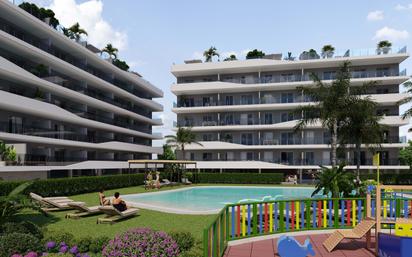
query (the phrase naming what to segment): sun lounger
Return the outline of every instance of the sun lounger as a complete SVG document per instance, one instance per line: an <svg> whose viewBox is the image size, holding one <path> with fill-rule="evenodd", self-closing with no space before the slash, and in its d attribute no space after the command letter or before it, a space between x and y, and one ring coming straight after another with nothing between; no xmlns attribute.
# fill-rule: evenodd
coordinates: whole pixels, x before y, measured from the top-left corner
<svg viewBox="0 0 412 257"><path fill-rule="evenodd" d="M344 230L337 230L333 233L323 242L323 245L329 253L330 252L345 238L350 239L360 239L375 226L375 220L371 218L367 218L363 220L353 229L349 230L350 229Z"/></svg>
<svg viewBox="0 0 412 257"><path fill-rule="evenodd" d="M181 180L183 184L187 185L191 185L193 183L187 179L189 178L182 178Z"/></svg>
<svg viewBox="0 0 412 257"><path fill-rule="evenodd" d="M162 179L162 183L163 181L162 185L167 186L171 186L179 184L175 182L171 182L167 179Z"/></svg>
<svg viewBox="0 0 412 257"><path fill-rule="evenodd" d="M119 220L127 218L135 215L138 213L139 209L130 207L126 210L122 212L118 211L117 209L112 206L102 206L98 209L102 212L107 215L106 217L97 219L97 224L107 222L111 224Z"/></svg>
<svg viewBox="0 0 412 257"><path fill-rule="evenodd" d="M80 217L92 215L102 213L101 209L100 211L99 208L101 206L95 206L89 207L83 202L70 202L66 204L76 210L78 211L74 213L70 213L66 214L66 218L80 218Z"/></svg>
<svg viewBox="0 0 412 257"><path fill-rule="evenodd" d="M46 212L51 211L56 211L72 209L72 207L68 206L68 202L72 202L74 201L66 197L45 197L47 198L41 197L41 196L34 193L29 194L32 199L36 201L40 204L42 210Z"/></svg>

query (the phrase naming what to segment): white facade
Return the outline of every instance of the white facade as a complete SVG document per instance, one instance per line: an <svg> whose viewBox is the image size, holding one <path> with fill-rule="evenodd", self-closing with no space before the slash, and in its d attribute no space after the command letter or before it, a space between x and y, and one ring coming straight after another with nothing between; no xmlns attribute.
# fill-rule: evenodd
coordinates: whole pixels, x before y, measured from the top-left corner
<svg viewBox="0 0 412 257"><path fill-rule="evenodd" d="M163 107L152 99L163 97L163 92L138 74L122 70L103 58L87 42L77 42L68 38L42 21L8 1L0 1L0 139L9 144L15 144L20 163L24 165L66 165L86 161L124 161L130 159L150 159L152 154L162 153L162 148L152 146L152 141L163 137L152 133L152 126L161 125L161 120L152 118L152 112L163 112Z"/></svg>
<svg viewBox="0 0 412 257"><path fill-rule="evenodd" d="M386 125L381 152L381 163L384 169L408 169L404 166L399 166L399 149L407 145L399 140L399 127L408 124L408 120L403 120L400 116L397 102L408 96L399 92L399 85L409 79L405 71L400 71L399 64L409 57L404 48L386 53L377 52L362 56L355 56L348 50L345 55L328 58L302 58L298 60L285 60L279 55L271 59L257 59L240 61L200 62L172 65L171 72L178 80L170 88L177 97L173 110L177 115L177 126L191 127L202 145L190 145L186 147L186 157L200 162L198 166L205 169L244 169L303 170L316 169L321 165L330 165L329 135L320 123L311 125L300 132L295 132L294 128L300 117L292 111L299 106L312 103L297 88L303 86L309 86L313 84L309 74L314 73L325 83L330 83L335 77L337 69L346 61L350 61L352 75L351 84L354 88L370 81L376 81L376 85L369 87L367 94L379 104L375 114L382 116L381 123ZM361 169L372 169L372 154L362 145ZM356 166L353 149L339 155L341 160L348 164L347 168L352 169Z"/></svg>

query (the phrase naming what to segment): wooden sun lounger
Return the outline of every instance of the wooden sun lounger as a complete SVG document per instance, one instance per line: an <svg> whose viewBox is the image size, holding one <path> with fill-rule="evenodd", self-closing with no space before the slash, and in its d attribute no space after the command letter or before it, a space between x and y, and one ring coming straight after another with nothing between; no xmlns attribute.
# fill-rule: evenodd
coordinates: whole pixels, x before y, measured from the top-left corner
<svg viewBox="0 0 412 257"><path fill-rule="evenodd" d="M66 204L76 210L78 211L74 213L70 213L66 214L66 218L78 218L91 215L103 213L102 212L99 208L101 206L94 206L90 207L86 206L84 202L70 202Z"/></svg>
<svg viewBox="0 0 412 257"><path fill-rule="evenodd" d="M102 206L98 208L100 209L99 210L105 214L106 214L106 217L97 219L97 224L104 223L108 222L108 223L112 224L117 221L123 219L136 215L138 213L139 209L130 207L126 210L122 212L118 211L117 209L112 206Z"/></svg>
<svg viewBox="0 0 412 257"><path fill-rule="evenodd" d="M349 230L350 229L344 230L337 230L333 233L323 242L323 245L329 253L330 252L345 238L350 239L360 239L375 226L376 222L373 218L367 218L363 220L353 229Z"/></svg>
<svg viewBox="0 0 412 257"><path fill-rule="evenodd" d="M53 197L47 198L41 197L41 196L34 193L30 193L30 197L34 200L38 202L42 206L41 209L46 212L51 211L53 211L68 210L73 208L69 206L68 205L69 202L73 202L74 201L66 197Z"/></svg>

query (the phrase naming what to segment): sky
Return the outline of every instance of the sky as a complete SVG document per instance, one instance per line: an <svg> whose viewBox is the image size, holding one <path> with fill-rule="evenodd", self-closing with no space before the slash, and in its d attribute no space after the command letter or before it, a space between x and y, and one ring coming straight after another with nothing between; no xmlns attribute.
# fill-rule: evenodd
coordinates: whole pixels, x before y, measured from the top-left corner
<svg viewBox="0 0 412 257"><path fill-rule="evenodd" d="M127 61L131 68L141 74L164 92L164 99L155 99L164 106L164 113L154 113L154 117L163 119L164 126L155 128L153 132L160 132L164 135L172 134L173 122L177 117L170 111L176 98L170 91L170 87L177 79L169 72L173 63L183 63L184 60L202 57L202 51L214 45L223 57L233 53L242 59L248 50L255 49L263 50L266 54L292 52L295 56L304 50L312 48L320 51L323 45L332 44L337 50L356 49L374 49L379 40L390 40L394 47L412 46L412 1L366 0L325 1L321 0L304 1L290 0L286 1L260 0L249 1L243 0L173 0L50 0L33 0L36 4L53 9L61 24L67 27L78 21L81 27L85 28L89 35L87 40L98 47L103 47L109 42L119 49L119 58ZM412 59L401 63L401 70L406 68L409 76L412 71ZM407 127L402 127L400 135L407 135ZM155 141L153 145L161 145L163 141ZM401 111L405 110L409 106L402 106Z"/></svg>

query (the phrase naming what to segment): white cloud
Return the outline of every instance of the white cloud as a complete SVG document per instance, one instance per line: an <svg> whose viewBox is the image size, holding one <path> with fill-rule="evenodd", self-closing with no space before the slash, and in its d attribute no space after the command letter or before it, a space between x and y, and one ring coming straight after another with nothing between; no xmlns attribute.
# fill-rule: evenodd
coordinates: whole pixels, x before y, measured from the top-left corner
<svg viewBox="0 0 412 257"><path fill-rule="evenodd" d="M405 5L399 4L398 3L395 7L396 10L401 10L399 11L404 10L412 10L412 3L410 4Z"/></svg>
<svg viewBox="0 0 412 257"><path fill-rule="evenodd" d="M375 11L369 12L367 16L367 20L372 21L374 21L383 20L384 16L384 15L383 11L377 10Z"/></svg>
<svg viewBox="0 0 412 257"><path fill-rule="evenodd" d="M375 32L375 36L372 38L375 40L386 40L397 41L409 38L409 32L405 30L400 30L394 29L386 26L380 29Z"/></svg>
<svg viewBox="0 0 412 257"><path fill-rule="evenodd" d="M54 11L62 26L69 27L79 21L80 26L85 29L88 33L87 41L99 48L103 48L108 43L112 43L114 47L118 48L120 50L124 50L127 46L127 42L128 38L126 33L115 29L110 25L110 23L103 19L102 15L103 7L103 2L100 0L89 0L79 4L74 0L52 0L47 7ZM46 2L43 0L38 0L35 2Z"/></svg>

